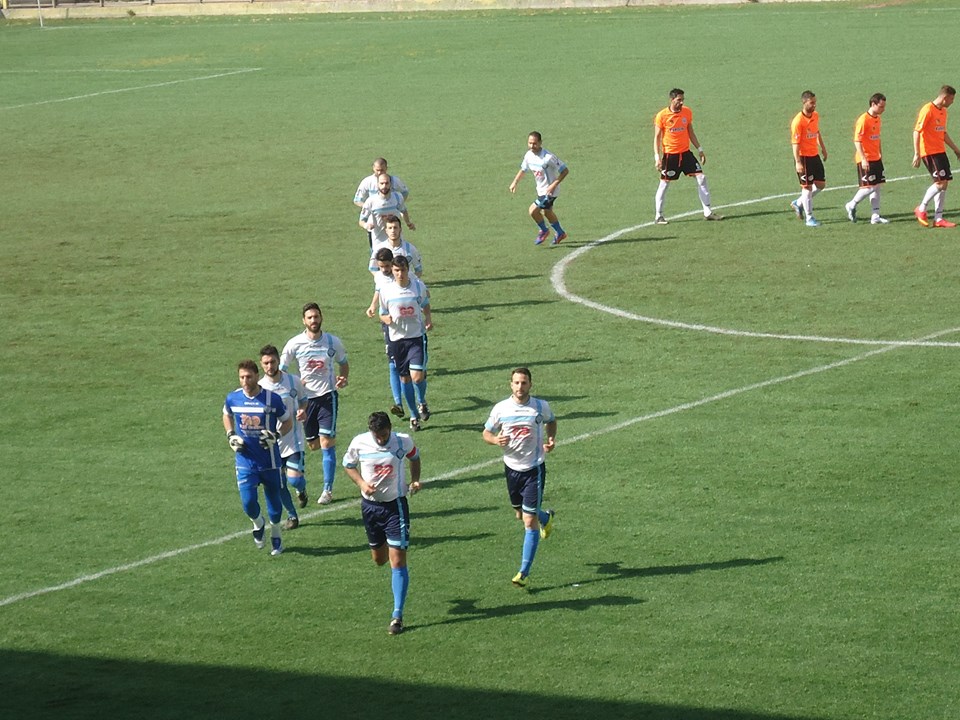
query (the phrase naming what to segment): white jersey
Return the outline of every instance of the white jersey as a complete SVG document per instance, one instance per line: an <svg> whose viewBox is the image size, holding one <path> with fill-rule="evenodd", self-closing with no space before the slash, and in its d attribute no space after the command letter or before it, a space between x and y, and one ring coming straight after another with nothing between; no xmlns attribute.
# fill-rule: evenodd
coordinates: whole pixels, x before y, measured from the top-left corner
<svg viewBox="0 0 960 720"><path fill-rule="evenodd" d="M379 191L379 181L378 176L371 174L362 180L357 189L354 199L354 203L364 203L371 196L376 195ZM397 177L391 175L391 182L392 190L399 193L405 201L409 193L407 185Z"/></svg>
<svg viewBox="0 0 960 720"><path fill-rule="evenodd" d="M288 340L281 353L280 362L280 369L287 372L292 362L296 363L300 378L306 391L307 397L319 397L333 392L336 388L336 366L348 363L347 352L340 339L326 332L322 332L316 340L310 339L304 332Z"/></svg>
<svg viewBox="0 0 960 720"><path fill-rule="evenodd" d="M389 502L407 495L406 469L404 459L413 460L418 459L418 451L411 437L406 434L393 432L385 446L379 445L371 432L366 432L355 437L351 442L343 458L343 467L358 469L363 480L375 488L374 495L361 494L365 499L377 502Z"/></svg>
<svg viewBox="0 0 960 720"><path fill-rule="evenodd" d="M545 440L545 425L556 420L548 403L544 400L530 396L526 404L520 405L512 396L495 405L484 427L488 431L496 435L503 434L510 437L510 441L503 449L505 466L517 471L525 471L537 467L545 461L545 452L543 448Z"/></svg>
<svg viewBox="0 0 960 720"><path fill-rule="evenodd" d="M422 272L422 257L419 251L413 244L401 239L399 247L394 247L389 241L385 243L373 243L371 256L368 268L371 273L379 273L380 270L375 256L378 250L385 247L391 250L394 256L403 256L408 258L410 268L418 277Z"/></svg>
<svg viewBox="0 0 960 720"><path fill-rule="evenodd" d="M379 192L367 198L360 211L359 219L362 223L373 219L374 225L372 232L372 245L388 243L388 239L385 228L384 217L390 215L401 217L407 210L404 199L400 193L393 191L386 197L382 196Z"/></svg>
<svg viewBox="0 0 960 720"><path fill-rule="evenodd" d="M396 281L391 284L386 284L379 290L380 315L390 315L392 322L388 328L390 341L420 337L426 333L423 309L429 306L430 300L426 286L417 278L410 276L408 285L404 288Z"/></svg>
<svg viewBox="0 0 960 720"><path fill-rule="evenodd" d="M301 401L305 402L306 392L299 377L290 373L280 372L277 383L265 374L259 381L260 386L280 396L283 400L287 410L293 420L292 430L279 438L279 444L282 458L286 458L295 453L304 452L304 433L303 424L296 417Z"/></svg>
<svg viewBox="0 0 960 720"><path fill-rule="evenodd" d="M525 172L532 171L536 182L536 191L538 196L547 194L547 189L567 167L565 163L545 148L541 148L539 155L528 150L523 157L520 168ZM559 191L558 185L552 194L554 196L558 195Z"/></svg>

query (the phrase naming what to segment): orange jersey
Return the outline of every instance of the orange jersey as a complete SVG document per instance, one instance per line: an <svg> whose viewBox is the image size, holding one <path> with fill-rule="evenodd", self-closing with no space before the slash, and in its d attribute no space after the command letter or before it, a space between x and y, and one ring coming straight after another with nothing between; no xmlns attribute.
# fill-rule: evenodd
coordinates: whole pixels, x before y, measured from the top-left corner
<svg viewBox="0 0 960 720"><path fill-rule="evenodd" d="M945 152L945 145L944 136L946 131L947 117L947 109L938 107L931 102L924 105L920 110L914 130L919 134L919 156L927 156Z"/></svg>
<svg viewBox="0 0 960 720"><path fill-rule="evenodd" d="M660 111L654 118L655 127L659 128L662 132L662 146L665 154L676 154L686 152L690 148L689 128L692 124L692 111L684 105L679 112L675 113L667 107Z"/></svg>
<svg viewBox="0 0 960 720"><path fill-rule="evenodd" d="M804 157L810 157L819 155L819 147L818 143L819 133L819 115L815 110L809 118L801 112L796 115L791 124L792 145L799 145L799 156Z"/></svg>
<svg viewBox="0 0 960 720"><path fill-rule="evenodd" d="M853 140L860 143L866 160L872 162L881 160L881 146L880 142L881 120L880 116L872 116L869 112L865 112L856 120ZM855 162L858 164L862 162L862 158L859 152L855 152Z"/></svg>

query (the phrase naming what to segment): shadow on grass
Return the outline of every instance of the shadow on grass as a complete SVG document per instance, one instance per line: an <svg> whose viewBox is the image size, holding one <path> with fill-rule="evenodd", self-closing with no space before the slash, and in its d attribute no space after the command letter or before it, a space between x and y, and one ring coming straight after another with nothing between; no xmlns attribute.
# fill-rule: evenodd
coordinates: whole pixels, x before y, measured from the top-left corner
<svg viewBox="0 0 960 720"><path fill-rule="evenodd" d="M540 279L542 275L532 274L520 275L486 278L451 279L438 281L429 283L429 287L433 288L444 287L461 287L481 285L487 283L517 280Z"/></svg>
<svg viewBox="0 0 960 720"><path fill-rule="evenodd" d="M427 623L411 626L411 630L461 623L486 620L521 614L529 614L557 610L584 611L603 606L624 606L642 604L644 600L630 597L610 595L593 598L579 598L575 599L517 603L492 607L477 607L477 599L455 599L449 601L452 606L449 611L450 615L458 616L431 623Z"/></svg>
<svg viewBox="0 0 960 720"><path fill-rule="evenodd" d="M428 373L433 376L459 375L497 371L509 371L516 367L526 364L535 374L537 368L554 365L569 365L577 363L586 363L594 361L592 357L576 357L578 358L556 359L558 358L538 360L531 358L520 358L516 361L508 364L487 365L470 368L447 369L443 368L431 368ZM503 386L505 393L509 391L509 378L505 378ZM486 401L491 408L495 402Z"/></svg>
<svg viewBox="0 0 960 720"><path fill-rule="evenodd" d="M458 486L467 483L483 483L497 480L504 481L504 475L502 469L500 472L492 473L486 473L482 475L472 475L445 479L430 482L428 488L443 488L456 485Z"/></svg>
<svg viewBox="0 0 960 720"><path fill-rule="evenodd" d="M497 302L483 303L471 305L459 305L448 308L440 308L433 310L433 315L440 315L455 314L472 311L485 311L493 309L516 307L528 307L532 306L554 304L558 302L557 300L520 300L509 302Z"/></svg>
<svg viewBox="0 0 960 720"><path fill-rule="evenodd" d="M591 563L587 566L596 568L596 573L604 576L588 578L561 585L532 588L528 591L532 594L568 587L572 584L583 586L596 583L627 579L652 577L667 575L683 575L706 571L716 571L759 566L784 561L783 555L764 558L739 558L723 561L702 563L643 567L645 568L623 568L621 562Z"/></svg>
<svg viewBox="0 0 960 720"><path fill-rule="evenodd" d="M106 659L95 657L0 650L0 710L4 717L37 720L155 720L191 720L201 718L319 718L323 720L350 720L384 717L394 720L465 720L479 718L517 718L530 708L548 708L550 720L582 720L586 718L618 720L818 720L811 717L644 702L593 699L574 695L579 688L568 688L569 696L524 689L489 690L366 677L343 677L253 668ZM405 637L390 638L384 633L383 643L393 648L385 658L403 658L397 654ZM637 602L630 599L609 598L610 603ZM583 694L590 693L589 683L584 680Z"/></svg>

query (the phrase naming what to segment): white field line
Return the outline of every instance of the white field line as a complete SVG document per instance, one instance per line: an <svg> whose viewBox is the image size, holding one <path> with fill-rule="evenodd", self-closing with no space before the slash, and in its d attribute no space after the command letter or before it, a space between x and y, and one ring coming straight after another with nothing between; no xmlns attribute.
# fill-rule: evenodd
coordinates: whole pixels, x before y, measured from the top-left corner
<svg viewBox="0 0 960 720"><path fill-rule="evenodd" d="M661 418L747 393L843 367L901 347L897 345L889 345L870 350L850 358L721 392L698 400L638 416L595 431L580 434L558 442L562 446L578 443L621 430L636 424ZM248 529L155 555L136 561L80 576L62 583L10 596L0 600L0 607L48 594L68 589L113 575L149 565L197 550L225 543L232 540L251 536ZM502 458L498 456L488 460L457 468L423 480L424 484L450 479L502 464ZM301 515L304 520L344 509L358 507L358 499L345 502ZM960 332L960 328L953 328L929 335L926 339L956 332Z"/></svg>
<svg viewBox="0 0 960 720"><path fill-rule="evenodd" d="M865 339L796 334L786 334L733 329L701 324L688 323L642 315L599 303L571 292L567 287L564 276L567 269L574 261L605 243L637 230L653 226L652 221L619 230L579 248L564 257L555 265L551 274L551 283L557 293L568 301L625 319L678 329L704 332L729 336L796 341L875 346L932 347L960 348L960 342L916 340ZM719 206L715 209L723 209L746 206L774 200L796 197L797 192L790 192ZM914 175L888 179L887 183L926 177L926 175ZM673 219L701 215L700 209L672 216ZM824 192L854 189L854 185L827 188Z"/></svg>
<svg viewBox="0 0 960 720"><path fill-rule="evenodd" d="M244 68L236 70L201 76L115 89L62 98L38 101L9 106L0 107L0 110L11 110L79 100L109 95L163 87L186 83L210 80L258 71L263 68Z"/></svg>

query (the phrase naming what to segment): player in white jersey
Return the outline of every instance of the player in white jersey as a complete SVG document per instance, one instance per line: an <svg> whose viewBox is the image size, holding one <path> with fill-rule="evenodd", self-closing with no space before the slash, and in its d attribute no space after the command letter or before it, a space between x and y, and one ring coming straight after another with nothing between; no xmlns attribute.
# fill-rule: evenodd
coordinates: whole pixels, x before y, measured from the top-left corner
<svg viewBox="0 0 960 720"><path fill-rule="evenodd" d="M306 392L307 404L304 427L307 446L313 451L321 448L324 483L324 489L318 500L318 504L329 504L332 500L332 490L336 466L336 423L339 405L338 391L348 385L349 367L347 352L339 338L321 330L322 313L317 303L306 303L303 309L304 332L290 339L283 348L280 358L280 370L287 371L295 363Z"/></svg>
<svg viewBox="0 0 960 720"><path fill-rule="evenodd" d="M422 276L422 257L418 249L411 243L402 238L402 222L399 217L392 215L383 217L386 235L388 239L386 243L373 245L372 252L368 268L370 272L376 276L380 271L376 258L377 251L382 248L388 248L393 256L402 255L408 258L410 267L418 278Z"/></svg>
<svg viewBox="0 0 960 720"><path fill-rule="evenodd" d="M369 196L378 193L378 177L384 174L388 174L388 164L386 159L381 157L376 159L373 163L372 170L372 174L364 178L360 183L355 194L353 201L356 206L361 207ZM397 176L390 175L392 187L397 192L406 200L409 194L408 186Z"/></svg>
<svg viewBox="0 0 960 720"><path fill-rule="evenodd" d="M383 412L374 412L368 419L368 432L356 436L351 442L343 458L344 471L362 492L361 511L373 561L380 567L389 560L391 567L391 582L394 599L394 607L388 631L391 635L403 632L403 611L409 583L406 555L409 542L410 520L407 496L420 490L421 465L418 451L410 435L393 432L389 416ZM406 481L404 458L409 462L410 482Z"/></svg>
<svg viewBox="0 0 960 720"><path fill-rule="evenodd" d="M393 252L387 247L382 247L374 254L373 258L378 270L373 274L374 282L374 290L371 302L366 311L367 317L379 320L379 302L380 292L383 286L394 282L392 271ZM402 386L395 363L391 357L388 330L387 326L380 321L381 330L384 340L385 352L388 362L388 375L393 401L390 412L401 419L406 415L403 406Z"/></svg>
<svg viewBox="0 0 960 720"><path fill-rule="evenodd" d="M546 472L545 455L554 449L557 430L557 421L548 403L544 400L531 396L532 376L529 368L519 367L511 372L511 396L495 405L483 429L483 440L489 444L499 446L503 452L508 493L517 517L523 521L525 530L520 569L511 582L516 586L525 588L540 539L546 539L552 532L554 511L541 508Z"/></svg>
<svg viewBox="0 0 960 720"><path fill-rule="evenodd" d="M258 384L281 397L293 421L291 430L280 437L278 442L282 463L281 469L287 481L281 489L281 501L288 513L288 519L283 528L290 531L299 527L299 518L288 487L294 488L300 509L306 507L308 499L305 489L304 462L305 440L302 420L306 417L306 397L305 390L299 377L280 370L279 350L274 345L266 345L260 349L260 365L263 373Z"/></svg>
<svg viewBox="0 0 960 720"><path fill-rule="evenodd" d="M361 208L358 223L360 227L370 233L371 248L375 245L384 245L388 240L383 219L390 215L402 217L410 230L415 230L416 226L412 223L404 200L401 194L392 189L390 176L385 174L378 177L378 192L368 197Z"/></svg>
<svg viewBox="0 0 960 720"><path fill-rule="evenodd" d="M433 328L429 294L425 285L417 278L410 276L408 259L402 255L393 257L392 265L394 283L384 285L379 292L379 314L381 322L387 326L389 351L400 378L402 391L411 412L410 429L419 430L423 421L429 420L431 414L426 400L427 386L427 332Z"/></svg>
<svg viewBox="0 0 960 720"><path fill-rule="evenodd" d="M559 191L559 185L568 175L568 168L564 162L551 152L542 147L542 138L540 132L534 131L528 135L528 150L523 157L520 168L509 188L510 193L515 193L518 184L526 172L532 171L535 177L537 198L529 207L529 214L539 228L539 232L534 241L536 245L540 245L548 238L550 233L544 218L548 221L556 234L550 245L557 245L568 236L561 226L553 207Z"/></svg>

